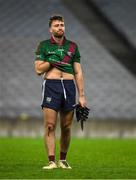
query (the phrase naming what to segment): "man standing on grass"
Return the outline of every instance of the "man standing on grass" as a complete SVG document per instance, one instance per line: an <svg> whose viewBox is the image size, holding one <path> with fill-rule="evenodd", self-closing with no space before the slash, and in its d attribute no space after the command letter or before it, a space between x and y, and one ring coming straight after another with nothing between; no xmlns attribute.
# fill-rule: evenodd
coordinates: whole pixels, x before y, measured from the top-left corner
<svg viewBox="0 0 136 180"><path fill-rule="evenodd" d="M82 71L80 63L80 55L77 44L67 39L64 34L65 30L64 18L59 15L55 15L49 18L49 30L51 34L50 39L40 42L37 48L36 53L35 70L38 75L43 75L44 79L42 90L42 104L41 104L43 111L44 116L45 132L45 142L49 161L48 165L43 167L43 169L53 169L58 167L66 169L72 169L66 160L66 158L70 142L72 120L73 122L74 109L76 105L76 91L75 82L77 87L78 93L78 102L82 107L86 107L86 103L84 91L84 83ZM60 159L57 165L55 159L55 132L57 120L58 112L60 116L61 139L60 137Z"/></svg>

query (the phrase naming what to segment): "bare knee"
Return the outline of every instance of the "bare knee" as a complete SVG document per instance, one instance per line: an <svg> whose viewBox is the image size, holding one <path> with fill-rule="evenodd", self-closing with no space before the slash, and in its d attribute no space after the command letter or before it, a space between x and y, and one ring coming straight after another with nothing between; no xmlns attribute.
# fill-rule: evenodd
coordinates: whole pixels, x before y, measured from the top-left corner
<svg viewBox="0 0 136 180"><path fill-rule="evenodd" d="M61 131L65 134L67 135L70 134L71 129L71 125L70 124L66 124L62 126L61 127Z"/></svg>
<svg viewBox="0 0 136 180"><path fill-rule="evenodd" d="M51 123L47 123L46 126L46 135L47 133L49 137L50 133L54 132L55 130L55 124Z"/></svg>

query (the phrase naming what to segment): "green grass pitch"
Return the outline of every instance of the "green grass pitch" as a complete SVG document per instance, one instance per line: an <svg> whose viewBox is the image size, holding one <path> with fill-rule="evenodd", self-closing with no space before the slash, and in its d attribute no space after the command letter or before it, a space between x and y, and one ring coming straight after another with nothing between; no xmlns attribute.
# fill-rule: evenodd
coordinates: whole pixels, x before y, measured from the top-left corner
<svg viewBox="0 0 136 180"><path fill-rule="evenodd" d="M75 139L77 138L72 139L67 159L69 163L73 169L71 170L56 169L52 170L42 170L42 166L47 163L47 159L42 138L0 138L0 178L3 179L92 179L127 179L136 178L136 141L133 139ZM56 159L58 159L59 155L59 151L57 150L57 156ZM59 141L57 141L57 149L59 148Z"/></svg>

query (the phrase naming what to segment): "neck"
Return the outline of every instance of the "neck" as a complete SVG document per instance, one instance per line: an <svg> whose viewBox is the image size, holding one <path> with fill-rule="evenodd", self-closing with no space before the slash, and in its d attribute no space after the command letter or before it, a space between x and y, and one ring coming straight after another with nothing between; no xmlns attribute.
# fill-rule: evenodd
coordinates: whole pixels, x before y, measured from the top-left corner
<svg viewBox="0 0 136 180"><path fill-rule="evenodd" d="M52 36L54 40L55 40L57 44L62 44L64 37L65 36L59 37L55 37L53 34Z"/></svg>

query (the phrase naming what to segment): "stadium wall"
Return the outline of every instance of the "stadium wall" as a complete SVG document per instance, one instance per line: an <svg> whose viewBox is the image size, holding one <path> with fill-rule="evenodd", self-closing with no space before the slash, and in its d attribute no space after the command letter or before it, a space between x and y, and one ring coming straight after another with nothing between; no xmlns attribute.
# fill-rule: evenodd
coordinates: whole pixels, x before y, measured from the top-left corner
<svg viewBox="0 0 136 180"><path fill-rule="evenodd" d="M72 137L75 137L82 138L84 137L89 138L135 138L136 136L136 121L135 119L131 120L126 119L118 119L120 120L114 119L91 119L84 123L84 131L82 131L80 127L80 123L76 122L75 118L73 124L72 129ZM32 118L18 118L14 119L2 118L0 120L0 137L43 137L44 132L44 128L42 119ZM60 136L59 119L58 122L56 132L56 136L58 137Z"/></svg>

